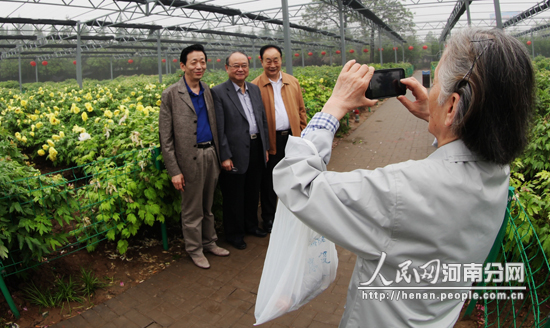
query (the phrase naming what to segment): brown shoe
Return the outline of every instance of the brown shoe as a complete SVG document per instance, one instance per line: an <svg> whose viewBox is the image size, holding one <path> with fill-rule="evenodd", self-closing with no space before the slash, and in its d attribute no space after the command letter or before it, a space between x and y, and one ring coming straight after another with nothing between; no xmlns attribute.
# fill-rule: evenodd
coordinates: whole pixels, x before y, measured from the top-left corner
<svg viewBox="0 0 550 328"><path fill-rule="evenodd" d="M222 248L218 246L214 246L208 249L205 249L206 252L209 252L217 256L227 256L231 253L226 249Z"/></svg>
<svg viewBox="0 0 550 328"><path fill-rule="evenodd" d="M191 258L196 266L203 269L209 269L210 267L210 265L207 259L204 255L201 255L197 256L191 256Z"/></svg>

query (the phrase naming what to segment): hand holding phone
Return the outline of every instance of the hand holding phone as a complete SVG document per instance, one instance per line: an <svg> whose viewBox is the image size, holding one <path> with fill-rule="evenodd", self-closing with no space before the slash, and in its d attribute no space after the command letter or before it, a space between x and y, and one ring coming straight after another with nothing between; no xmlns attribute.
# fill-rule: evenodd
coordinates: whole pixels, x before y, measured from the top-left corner
<svg viewBox="0 0 550 328"><path fill-rule="evenodd" d="M368 99L377 99L395 97L406 94L407 87L399 81L405 77L405 73L403 68L393 68L391 69L383 69L374 71L374 73L365 95Z"/></svg>

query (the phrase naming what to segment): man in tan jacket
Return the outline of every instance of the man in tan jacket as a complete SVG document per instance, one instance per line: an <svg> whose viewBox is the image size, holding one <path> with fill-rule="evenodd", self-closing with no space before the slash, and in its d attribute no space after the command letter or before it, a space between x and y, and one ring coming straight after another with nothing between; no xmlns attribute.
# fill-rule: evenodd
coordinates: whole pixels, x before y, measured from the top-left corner
<svg viewBox="0 0 550 328"><path fill-rule="evenodd" d="M260 57L265 72L251 82L260 88L262 99L266 112L269 136L269 161L262 177L261 190L261 200L262 218L264 230L271 232L277 201L277 196L273 189L272 171L275 166L285 155L285 148L289 135L298 136L307 124L306 112L300 86L297 79L292 76L281 71L282 59L282 52L279 46L273 45L265 45L260 50Z"/></svg>

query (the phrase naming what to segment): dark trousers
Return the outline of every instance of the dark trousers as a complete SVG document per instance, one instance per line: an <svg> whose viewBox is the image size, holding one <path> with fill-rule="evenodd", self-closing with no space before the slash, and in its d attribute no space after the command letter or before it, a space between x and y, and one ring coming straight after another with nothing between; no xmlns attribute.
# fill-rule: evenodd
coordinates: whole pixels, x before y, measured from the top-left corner
<svg viewBox="0 0 550 328"><path fill-rule="evenodd" d="M273 168L285 157L285 150L289 135L282 135L278 133L276 135L276 152L275 156L270 154L266 169L263 174L261 186L261 212L262 220L264 223L264 228L266 222L274 220L277 202L277 196L273 188Z"/></svg>
<svg viewBox="0 0 550 328"><path fill-rule="evenodd" d="M247 231L253 231L258 228L258 206L260 186L263 172L265 168L263 151L261 138L251 140L250 148L250 154L248 167L243 174L244 168L236 168L242 171L234 173L222 170L219 180L223 198L223 222L226 240L231 241L242 239Z"/></svg>

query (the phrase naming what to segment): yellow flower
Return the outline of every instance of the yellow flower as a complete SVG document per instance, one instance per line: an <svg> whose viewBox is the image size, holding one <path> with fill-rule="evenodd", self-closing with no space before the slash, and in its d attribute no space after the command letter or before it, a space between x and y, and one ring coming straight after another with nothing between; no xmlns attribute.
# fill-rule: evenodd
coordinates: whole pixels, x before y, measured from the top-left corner
<svg viewBox="0 0 550 328"><path fill-rule="evenodd" d="M325 82L324 81L324 79L322 78L318 81L321 83Z"/></svg>
<svg viewBox="0 0 550 328"><path fill-rule="evenodd" d="M109 118L112 118L113 115L111 111L110 110L106 110L104 113L104 117L105 116Z"/></svg>
<svg viewBox="0 0 550 328"><path fill-rule="evenodd" d="M216 85L213 83L208 86L211 88L212 88Z"/></svg>
<svg viewBox="0 0 550 328"><path fill-rule="evenodd" d="M52 140L48 139L47 142L50 147L56 146L55 145L55 144Z"/></svg>
<svg viewBox="0 0 550 328"><path fill-rule="evenodd" d="M49 146L50 145L43 144L45 145L42 145L43 150L48 150Z"/></svg>
<svg viewBox="0 0 550 328"><path fill-rule="evenodd" d="M59 134L59 136L63 138L64 136L65 138L65 135L63 131L60 131Z"/></svg>
<svg viewBox="0 0 550 328"><path fill-rule="evenodd" d="M85 122L88 118L88 116L86 112L83 112L81 116L83 121Z"/></svg>
<svg viewBox="0 0 550 328"><path fill-rule="evenodd" d="M71 111L75 114L77 114L81 111L80 110L76 105L75 103L72 103Z"/></svg>
<svg viewBox="0 0 550 328"><path fill-rule="evenodd" d="M144 108L145 107L141 104L139 104L136 106L136 110L138 111L142 111Z"/></svg>
<svg viewBox="0 0 550 328"><path fill-rule="evenodd" d="M52 125L56 125L60 123L60 120L57 119L53 116L50 117L50 122Z"/></svg>
<svg viewBox="0 0 550 328"><path fill-rule="evenodd" d="M107 120L108 123L111 124L115 121L112 120L111 119Z"/></svg>
<svg viewBox="0 0 550 328"><path fill-rule="evenodd" d="M158 100L156 103L157 106L160 106L161 104L161 100Z"/></svg>
<svg viewBox="0 0 550 328"><path fill-rule="evenodd" d="M52 135L52 139L56 140L54 141L58 141L62 138L58 135L54 135L56 134Z"/></svg>
<svg viewBox="0 0 550 328"><path fill-rule="evenodd" d="M50 92L49 96L52 98L55 96L53 92Z"/></svg>
<svg viewBox="0 0 550 328"><path fill-rule="evenodd" d="M40 114L40 111L39 110L35 110L35 114Z"/></svg>
<svg viewBox="0 0 550 328"><path fill-rule="evenodd" d="M85 109L86 107L87 111L91 112L93 111L93 107L92 106L89 102L85 104Z"/></svg>
<svg viewBox="0 0 550 328"><path fill-rule="evenodd" d="M31 115L29 116L32 121L36 121L38 119L38 115Z"/></svg>
<svg viewBox="0 0 550 328"><path fill-rule="evenodd" d="M114 111L114 116L118 116L120 113L120 109L119 111L118 109Z"/></svg>
<svg viewBox="0 0 550 328"><path fill-rule="evenodd" d="M134 96L135 96L136 93L135 92L131 92L131 95Z"/></svg>
<svg viewBox="0 0 550 328"><path fill-rule="evenodd" d="M149 109L147 108L146 107L143 111L143 112L147 117L149 114Z"/></svg>
<svg viewBox="0 0 550 328"><path fill-rule="evenodd" d="M15 135L16 139L20 140L21 138L21 134L18 132L16 132Z"/></svg>
<svg viewBox="0 0 550 328"><path fill-rule="evenodd" d="M39 156L44 156L45 155L45 151L41 149L39 150L37 151L39 152L37 152Z"/></svg>
<svg viewBox="0 0 550 328"><path fill-rule="evenodd" d="M25 143L27 142L27 140L26 136L22 136L21 141Z"/></svg>
<svg viewBox="0 0 550 328"><path fill-rule="evenodd" d="M33 137L35 136L34 132L30 132L29 134Z"/></svg>
<svg viewBox="0 0 550 328"><path fill-rule="evenodd" d="M27 101L23 100L21 100L21 106L26 106L27 105Z"/></svg>
<svg viewBox="0 0 550 328"><path fill-rule="evenodd" d="M56 159L56 155L59 153L52 147L50 147L48 151L49 153L49 154L48 158L53 161L57 160Z"/></svg>
<svg viewBox="0 0 550 328"><path fill-rule="evenodd" d="M38 129L42 127L43 125L43 123L42 122L38 122L36 125L37 130Z"/></svg>
<svg viewBox="0 0 550 328"><path fill-rule="evenodd" d="M94 120L94 123L98 123L98 121L102 118L98 117Z"/></svg>

